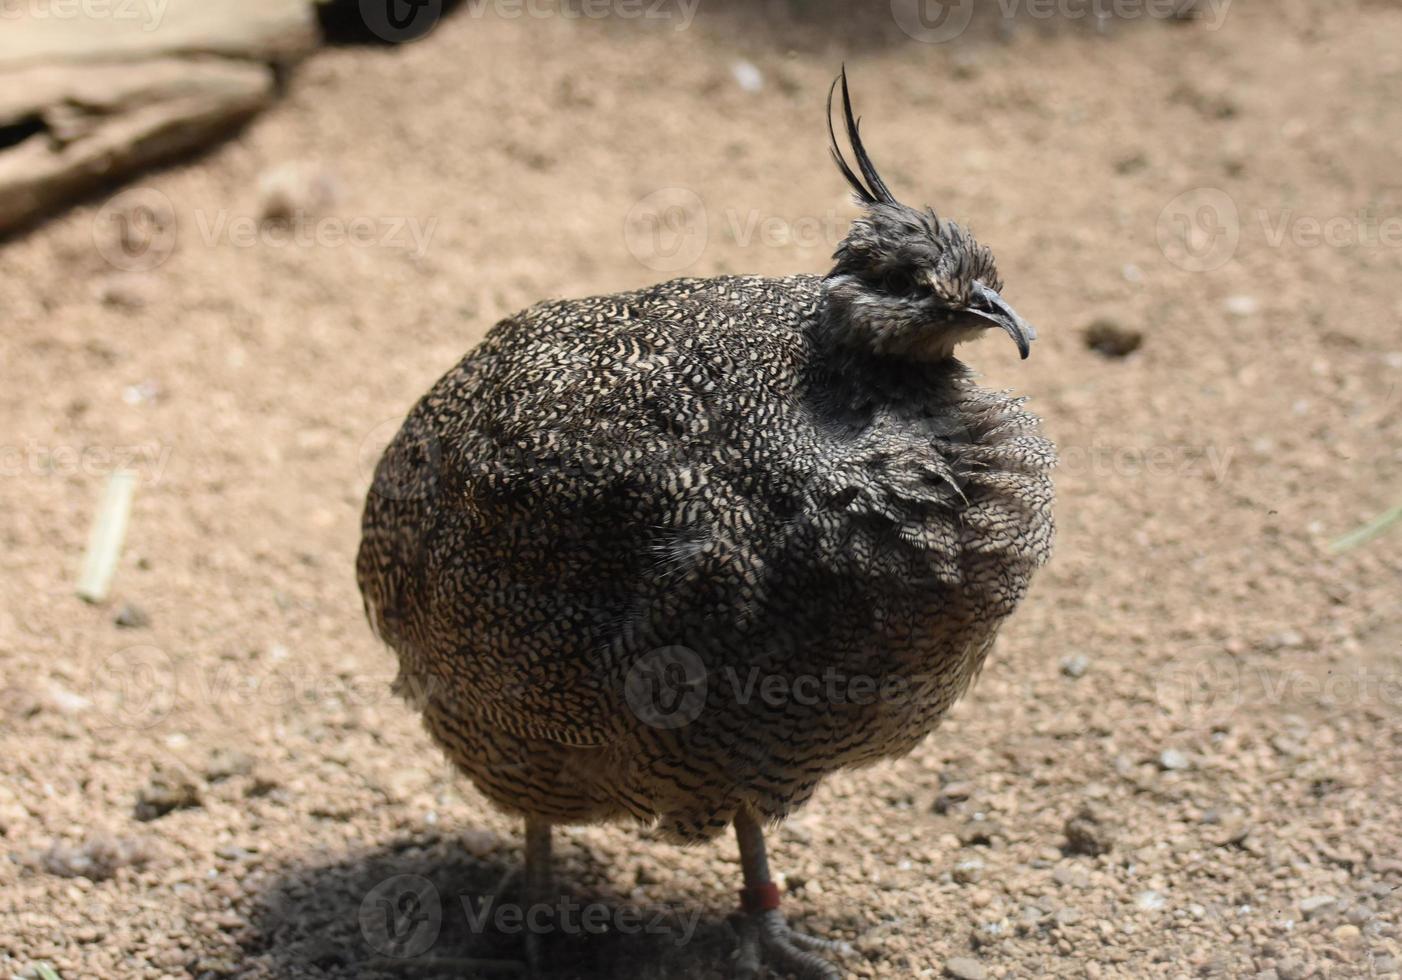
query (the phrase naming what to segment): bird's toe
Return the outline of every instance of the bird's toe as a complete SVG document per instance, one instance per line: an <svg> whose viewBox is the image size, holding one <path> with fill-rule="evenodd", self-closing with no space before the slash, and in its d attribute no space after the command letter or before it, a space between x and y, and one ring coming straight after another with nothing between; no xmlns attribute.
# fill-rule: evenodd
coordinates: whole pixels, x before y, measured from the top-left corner
<svg viewBox="0 0 1402 980"><path fill-rule="evenodd" d="M852 948L846 943L813 936L793 930L778 910L768 910L757 914L737 915L733 921L739 940L736 955L735 977L739 980L763 980L766 966L776 976L793 976L801 980L842 980L842 972L825 954L846 955Z"/></svg>

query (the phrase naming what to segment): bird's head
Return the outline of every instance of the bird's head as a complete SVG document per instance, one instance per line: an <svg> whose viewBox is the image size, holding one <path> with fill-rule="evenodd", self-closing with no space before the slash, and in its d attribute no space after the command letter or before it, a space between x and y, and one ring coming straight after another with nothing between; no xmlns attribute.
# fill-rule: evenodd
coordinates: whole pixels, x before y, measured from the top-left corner
<svg viewBox="0 0 1402 980"><path fill-rule="evenodd" d="M1002 284L991 252L955 222L940 220L932 209L919 210L896 200L874 167L860 140L858 120L854 117L844 70L830 90L828 105L831 152L863 210L834 254L835 264L826 279L829 324L838 342L880 354L930 361L948 358L956 345L995 327L1009 333L1025 359L1036 332L1001 297ZM832 123L832 97L840 82L846 132L861 176L853 172L840 149Z"/></svg>

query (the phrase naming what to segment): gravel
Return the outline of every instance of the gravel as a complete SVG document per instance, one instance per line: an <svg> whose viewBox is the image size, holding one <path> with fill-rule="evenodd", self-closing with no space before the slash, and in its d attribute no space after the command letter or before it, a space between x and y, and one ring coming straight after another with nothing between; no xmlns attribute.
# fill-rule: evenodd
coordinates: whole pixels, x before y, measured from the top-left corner
<svg viewBox="0 0 1402 980"><path fill-rule="evenodd" d="M103 300L96 284L115 271L93 246L106 194L1 247L0 546L0 977L48 964L63 978L385 979L445 972L371 947L359 917L399 874L431 882L443 916L433 955L517 959L520 936L472 930L461 912L494 891L519 860L520 826L447 769L412 711L390 693L395 663L367 627L352 573L369 463L414 399L500 317L541 299L635 287L675 274L822 272L852 208L822 150L822 100L845 57L872 152L899 194L973 226L995 250L1008 297L1040 330L1031 358L986 342L966 354L987 385L1026 393L1060 448L1057 553L1004 631L976 683L935 734L903 758L840 774L769 840L789 919L802 930L863 946L843 967L858 978L934 978L965 957L996 978L1387 977L1401 960L1402 855L1396 530L1338 554L1328 544L1394 506L1402 475L1399 249L1268 241L1282 220L1386 215L1402 115L1395 4L1342 0L1324 16L1302 5L1234 4L1221 25L1017 20L1001 42L981 16L958 41L924 45L901 33L888 5L823 4L790 19L786 5L701 4L694 24L501 17L463 5L427 39L395 48L333 47L289 73L287 99L220 148L142 178L177 209L178 245L140 287L140 302ZM573 898L609 909L660 906L700 915L690 940L650 932L548 937L558 979L727 977L739 870L733 840L682 849L632 825L561 829L556 880ZM437 223L427 248L279 243L263 220L258 176L294 160L334 166L339 192L314 222ZM147 627L116 628L121 602L91 607L71 594L92 510L111 469L130 463L139 479L113 594L151 614ZM666 187L691 189L709 222L690 266L661 272L624 223L636 203ZM1219 189L1236 205L1240 232L1232 258L1200 273L1160 240L1213 215L1171 203L1190 188ZM1138 351L1112 360L1085 348L1079 328L1101 314L1143 332ZM761 69L764 88L746 93L729 74L737 57ZM221 217L260 229L253 245L212 232ZM1224 298L1248 293L1261 301L1249 319L1224 314ZM633 214L643 231L673 234L675 214ZM1299 901L1326 895L1338 903L1308 918ZM1079 654L1091 664L1077 681L1061 665ZM1169 749L1193 764L1163 767Z"/></svg>

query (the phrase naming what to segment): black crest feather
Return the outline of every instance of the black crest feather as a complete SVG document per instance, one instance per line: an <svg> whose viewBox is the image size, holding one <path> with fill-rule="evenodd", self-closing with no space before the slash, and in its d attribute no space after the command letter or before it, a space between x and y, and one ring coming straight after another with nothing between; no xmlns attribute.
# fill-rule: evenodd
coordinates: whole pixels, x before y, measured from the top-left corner
<svg viewBox="0 0 1402 980"><path fill-rule="evenodd" d="M830 151L839 169L852 187L860 201L866 204L882 203L893 204L898 203L880 176L861 142L859 131L860 120L854 116L844 65L839 75L830 88L827 106L829 131L831 143ZM862 177L857 176L846 161L839 146L832 121L832 108L833 96L840 82L842 91L843 113L847 137Z"/></svg>

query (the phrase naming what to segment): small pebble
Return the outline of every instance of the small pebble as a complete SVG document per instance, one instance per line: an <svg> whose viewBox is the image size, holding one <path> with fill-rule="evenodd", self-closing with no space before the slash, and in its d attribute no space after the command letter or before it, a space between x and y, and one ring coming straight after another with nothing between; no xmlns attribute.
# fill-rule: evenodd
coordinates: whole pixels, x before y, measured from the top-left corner
<svg viewBox="0 0 1402 980"><path fill-rule="evenodd" d="M945 974L958 980L985 980L988 974L986 969L983 965L969 957L952 957L946 961L944 966Z"/></svg>
<svg viewBox="0 0 1402 980"><path fill-rule="evenodd" d="M1330 895L1314 895L1300 900L1298 905L1301 912L1308 921L1319 917L1332 910L1337 903L1337 897Z"/></svg>
<svg viewBox="0 0 1402 980"><path fill-rule="evenodd" d="M959 48L954 51L950 60L952 74L956 79L969 80L979 77L981 67L977 55L965 48Z"/></svg>
<svg viewBox="0 0 1402 980"><path fill-rule="evenodd" d="M1234 295L1225 299L1224 306L1225 311L1233 316L1244 317L1255 314L1259 308L1259 302L1251 295Z"/></svg>
<svg viewBox="0 0 1402 980"><path fill-rule="evenodd" d="M203 774L208 782L215 783L237 776L248 775L253 771L254 761L250 755L238 749L220 746L213 750L204 768Z"/></svg>
<svg viewBox="0 0 1402 980"><path fill-rule="evenodd" d="M1052 873L1055 881L1062 886L1080 889L1088 888L1091 883L1089 876L1078 867L1062 865L1055 868Z"/></svg>
<svg viewBox="0 0 1402 980"><path fill-rule="evenodd" d="M749 61L740 60L733 63L731 67L732 75L741 89L747 92L760 92L764 86L764 77L759 68Z"/></svg>
<svg viewBox="0 0 1402 980"><path fill-rule="evenodd" d="M153 381L148 380L137 384L126 386L122 392L122 401L126 404L134 406L153 402L159 398L161 393L160 387Z"/></svg>
<svg viewBox="0 0 1402 980"><path fill-rule="evenodd" d="M241 846L229 844L218 847L215 851L215 855L223 860L241 862L255 856L255 852Z"/></svg>
<svg viewBox="0 0 1402 980"><path fill-rule="evenodd" d="M322 212L331 206L338 195L336 182L317 165L307 162L288 162L268 169L258 177L260 220L271 222L288 222L297 218Z"/></svg>
<svg viewBox="0 0 1402 980"><path fill-rule="evenodd" d="M1082 677L1088 669L1090 664L1089 658L1081 654L1063 657L1060 663L1060 670L1064 676L1074 679Z"/></svg>
<svg viewBox="0 0 1402 980"><path fill-rule="evenodd" d="M1148 911L1156 911L1162 909L1166 904L1166 898L1159 892L1152 890L1145 890L1138 893L1135 898L1135 903L1138 908Z"/></svg>
<svg viewBox="0 0 1402 980"><path fill-rule="evenodd" d="M1224 833L1217 837L1215 846L1224 847L1239 847L1250 850L1246 845L1253 828L1251 824L1243 820L1237 820L1227 825Z"/></svg>
<svg viewBox="0 0 1402 980"><path fill-rule="evenodd" d="M976 846L991 847L996 839L1002 835L1002 827L995 821L989 820L982 814L977 814L969 820L958 830L958 838L962 846L969 847Z"/></svg>
<svg viewBox="0 0 1402 980"><path fill-rule="evenodd" d="M651 863L645 862L638 866L635 872L635 883L639 885L651 885L664 884L665 882ZM790 876L785 880L786 891L793 892L802 887L803 881L799 876Z"/></svg>
<svg viewBox="0 0 1402 980"><path fill-rule="evenodd" d="M1304 637L1298 630L1286 629L1271 635L1266 641L1266 649L1292 649L1304 646Z"/></svg>
<svg viewBox="0 0 1402 980"><path fill-rule="evenodd" d="M114 618L114 624L120 628L137 629L149 627L151 622L149 615L140 607L132 603L124 603L119 610Z"/></svg>
<svg viewBox="0 0 1402 980"><path fill-rule="evenodd" d="M261 798L280 788L281 784L276 780L260 774L255 774L245 790L245 798Z"/></svg>
<svg viewBox="0 0 1402 980"><path fill-rule="evenodd" d="M51 684L48 697L49 704L60 713L66 715L77 715L82 713L90 707L92 702L84 696L55 684Z"/></svg>
<svg viewBox="0 0 1402 980"><path fill-rule="evenodd" d="M953 871L953 877L956 882L966 884L978 882L982 877L985 865L981 859L974 858L958 862Z"/></svg>
<svg viewBox="0 0 1402 980"><path fill-rule="evenodd" d="M1185 754L1175 749L1166 749L1159 755L1158 764L1163 770L1172 771L1181 771L1191 768L1191 762Z"/></svg>
<svg viewBox="0 0 1402 980"><path fill-rule="evenodd" d="M935 812L941 814L947 814L957 804L968 800L972 794L973 788L972 784L955 782L944 786L937 795L933 805Z"/></svg>
<svg viewBox="0 0 1402 980"><path fill-rule="evenodd" d="M97 288L97 297L104 306L117 309L132 310L144 308L152 302L159 289L159 279L148 273L129 272L111 275L101 280Z"/></svg>

